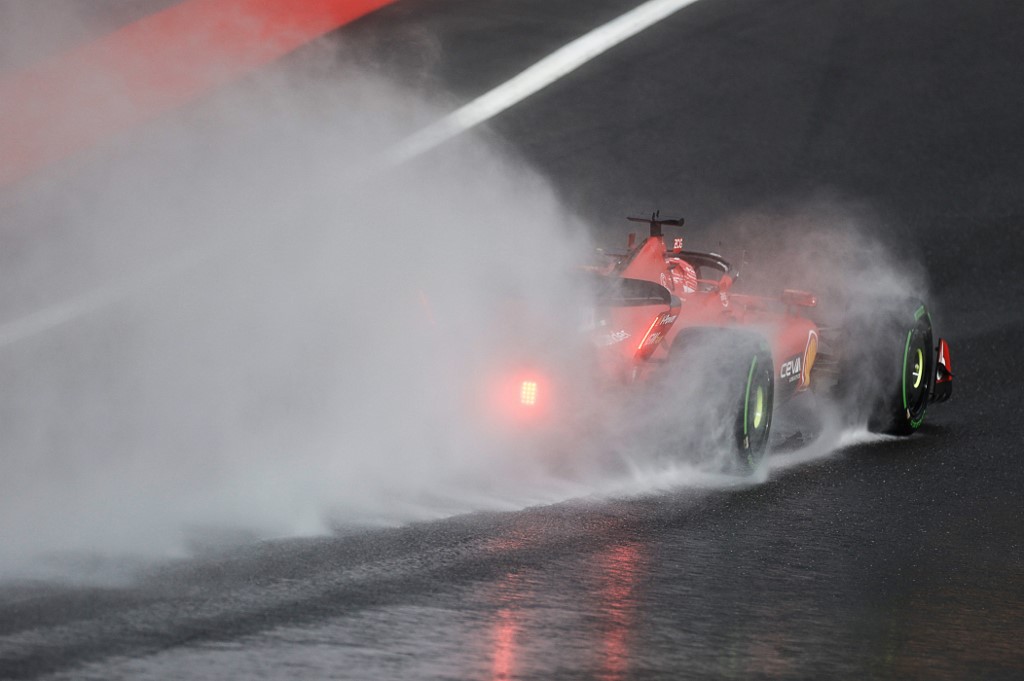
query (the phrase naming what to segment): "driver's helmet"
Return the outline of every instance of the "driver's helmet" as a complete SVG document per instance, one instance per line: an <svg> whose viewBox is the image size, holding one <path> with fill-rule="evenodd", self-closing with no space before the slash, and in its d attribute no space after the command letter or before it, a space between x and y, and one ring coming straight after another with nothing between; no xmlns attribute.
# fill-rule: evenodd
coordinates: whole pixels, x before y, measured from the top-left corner
<svg viewBox="0 0 1024 681"><path fill-rule="evenodd" d="M680 258L669 258L668 261L671 278L671 289L676 292L691 293L697 291L697 276L695 268L688 262Z"/></svg>

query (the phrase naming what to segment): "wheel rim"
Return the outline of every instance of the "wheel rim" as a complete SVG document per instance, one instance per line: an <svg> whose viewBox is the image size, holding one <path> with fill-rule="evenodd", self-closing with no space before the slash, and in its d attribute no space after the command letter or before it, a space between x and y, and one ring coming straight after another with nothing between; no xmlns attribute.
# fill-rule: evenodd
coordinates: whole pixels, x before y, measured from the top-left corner
<svg viewBox="0 0 1024 681"><path fill-rule="evenodd" d="M742 419L741 448L753 456L762 451L771 418L771 373L758 366L758 357L752 361L747 380L747 387L741 415ZM756 460L751 459L751 464Z"/></svg>
<svg viewBox="0 0 1024 681"><path fill-rule="evenodd" d="M753 471L759 464L765 453L772 420L773 384L773 371L770 358L758 352L751 360L747 373L745 390L739 403L740 410L736 422L736 445L740 469L747 472Z"/></svg>
<svg viewBox="0 0 1024 681"><path fill-rule="evenodd" d="M926 393L927 387L926 375L927 371L926 345L927 341L920 330L911 330L908 334L904 355L903 406L907 413L914 416L926 406L927 397Z"/></svg>
<svg viewBox="0 0 1024 681"><path fill-rule="evenodd" d="M758 385L756 389L752 422L753 427L756 431L760 429L764 416L765 391L763 385Z"/></svg>
<svg viewBox="0 0 1024 681"><path fill-rule="evenodd" d="M921 348L917 348L915 360L912 372L912 376L914 380L913 387L916 390L920 388L924 373L924 355Z"/></svg>

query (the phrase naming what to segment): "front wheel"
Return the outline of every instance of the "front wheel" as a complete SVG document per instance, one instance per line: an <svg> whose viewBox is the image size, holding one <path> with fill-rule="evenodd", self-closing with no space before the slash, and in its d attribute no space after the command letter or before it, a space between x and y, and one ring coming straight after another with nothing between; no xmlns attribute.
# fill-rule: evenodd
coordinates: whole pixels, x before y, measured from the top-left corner
<svg viewBox="0 0 1024 681"><path fill-rule="evenodd" d="M920 427L924 419L935 374L935 357L932 349L933 339L931 320L925 306L921 304L915 307L912 315L907 315L899 326L889 350L891 359L888 364L892 378L888 382L887 391L877 405L868 424L871 430L896 435L910 435Z"/></svg>

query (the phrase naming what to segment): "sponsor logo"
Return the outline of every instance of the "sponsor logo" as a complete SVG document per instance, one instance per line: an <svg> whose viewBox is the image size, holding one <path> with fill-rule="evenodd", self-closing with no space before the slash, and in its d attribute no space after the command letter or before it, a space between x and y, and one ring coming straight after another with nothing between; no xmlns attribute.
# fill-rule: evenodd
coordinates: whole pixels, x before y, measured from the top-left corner
<svg viewBox="0 0 1024 681"><path fill-rule="evenodd" d="M643 347L654 346L662 340L662 333L658 331L651 333L644 341Z"/></svg>
<svg viewBox="0 0 1024 681"><path fill-rule="evenodd" d="M596 340L596 344L600 347L605 347L620 343L628 339L631 335L626 331L621 329L616 331L600 335Z"/></svg>
<svg viewBox="0 0 1024 681"><path fill-rule="evenodd" d="M798 380L801 376L803 363L802 356L798 355L781 364L779 376L780 380L784 380L791 382Z"/></svg>

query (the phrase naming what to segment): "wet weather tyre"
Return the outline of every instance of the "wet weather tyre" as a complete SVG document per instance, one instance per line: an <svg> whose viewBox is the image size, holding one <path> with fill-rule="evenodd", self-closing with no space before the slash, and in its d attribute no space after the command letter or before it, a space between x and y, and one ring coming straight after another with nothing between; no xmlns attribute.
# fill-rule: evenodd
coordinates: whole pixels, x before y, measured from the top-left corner
<svg viewBox="0 0 1024 681"><path fill-rule="evenodd" d="M739 353L747 370L741 381L742 386L736 419L735 432L735 443L737 466L741 472L749 473L756 469L763 459L767 450L772 419L774 395L774 372L772 358L769 352L759 349Z"/></svg>
<svg viewBox="0 0 1024 681"><path fill-rule="evenodd" d="M931 319L923 303L911 308L913 312L900 321L892 346L893 361L889 363L894 380L889 383L888 392L875 410L869 423L869 428L874 431L903 436L910 435L920 427L924 420L935 374L935 359Z"/></svg>
<svg viewBox="0 0 1024 681"><path fill-rule="evenodd" d="M738 330L713 327L695 327L682 330L670 349L671 377L687 385L700 385L699 392L687 407L690 423L697 423L708 438L703 444L713 451L713 458L721 462L725 472L747 475L757 470L767 451L774 406L774 368L771 352L765 340L757 335ZM717 458L726 453L724 460Z"/></svg>

